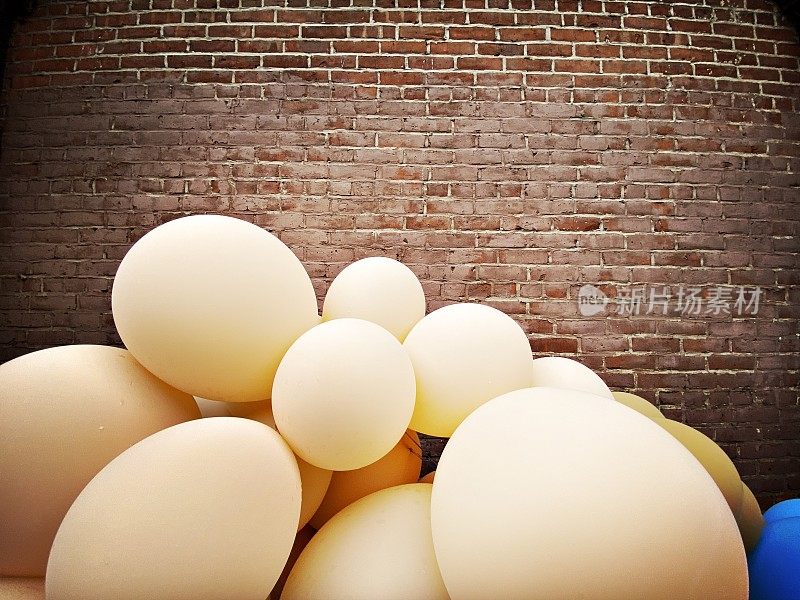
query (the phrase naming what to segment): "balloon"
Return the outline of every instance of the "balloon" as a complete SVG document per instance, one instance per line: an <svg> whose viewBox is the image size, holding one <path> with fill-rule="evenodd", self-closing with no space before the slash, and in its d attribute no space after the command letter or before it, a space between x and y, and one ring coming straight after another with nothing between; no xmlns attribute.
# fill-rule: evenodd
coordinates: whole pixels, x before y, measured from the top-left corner
<svg viewBox="0 0 800 600"><path fill-rule="evenodd" d="M300 476L291 450L274 430L250 420L230 417L217 417L176 425L147 438L112 461L86 487L69 510L56 535L47 568L46 591L48 600L174 599L217 600L224 598L263 600L278 580L294 541L300 509Z"/></svg>
<svg viewBox="0 0 800 600"><path fill-rule="evenodd" d="M442 575L451 597L461 600L494 598L501 589L503 598L532 600L552 598L682 600L746 600L747 576L744 548L733 516L718 488L692 455L652 421L615 402L598 402L597 397L583 392L551 388L531 388L506 394L481 406L463 422L446 445L437 468L432 497L432 531L435 550Z"/></svg>
<svg viewBox="0 0 800 600"><path fill-rule="evenodd" d="M396 260L380 257L371 257L356 261L341 271L332 282L325 297L323 308L323 320L327 321L344 317L359 318L373 322L383 327L402 341L411 329L425 314L426 302L422 286L414 273L407 267Z"/></svg>
<svg viewBox="0 0 800 600"><path fill-rule="evenodd" d="M544 357L533 360L533 372L532 387L547 387L569 389L587 392L610 399L614 398L611 391L599 376L586 366L574 360L562 357L553 356L551 357Z"/></svg>
<svg viewBox="0 0 800 600"><path fill-rule="evenodd" d="M794 600L800 597L800 525L800 517L792 517L768 522L764 528L759 542L749 557L750 589L750 600Z"/></svg>
<svg viewBox="0 0 800 600"><path fill-rule="evenodd" d="M432 471L421 478L419 479L419 483L428 483L433 484L435 477L436 471Z"/></svg>
<svg viewBox="0 0 800 600"><path fill-rule="evenodd" d="M409 430L389 453L375 462L356 470L334 472L328 489L324 499L309 523L318 530L333 516L348 505L369 494L386 488L418 481L422 462L420 441L416 433Z"/></svg>
<svg viewBox="0 0 800 600"><path fill-rule="evenodd" d="M740 531L746 552L751 552L757 544L764 526L764 520L757 500L750 489L742 482L742 497L739 508L733 513Z"/></svg>
<svg viewBox="0 0 800 600"><path fill-rule="evenodd" d="M314 536L300 556L290 574L283 591L282 600L327 600L341 598L371 600L411 599L418 600L448 600L448 596L436 563L430 532L430 485L414 483L385 489L366 496L338 513Z"/></svg>
<svg viewBox="0 0 800 600"><path fill-rule="evenodd" d="M125 350L105 346L76 345L52 348L24 355L0 366L0 524L0 576L44 577L50 547L59 525L69 507L86 484L113 458L140 440L162 429L201 416L192 397L168 386L148 372Z"/></svg>
<svg viewBox="0 0 800 600"><path fill-rule="evenodd" d="M277 365L293 341L318 322L316 295L308 275L295 255L272 234L246 221L218 215L196 215L173 220L150 231L127 252L118 269L112 291L112 312L120 337L136 359L157 376L177 388L203 398L236 402L268 399Z"/></svg>
<svg viewBox="0 0 800 600"><path fill-rule="evenodd" d="M626 392L613 392L613 398L618 402L625 405L651 419L655 420L664 419L658 408L645 399L633 394Z"/></svg>
<svg viewBox="0 0 800 600"><path fill-rule="evenodd" d="M281 574L270 595L268 600L278 600L280 597L288 577L297 560L304 549L315 534L316 530L308 525L298 531L288 559Z"/></svg>
<svg viewBox="0 0 800 600"><path fill-rule="evenodd" d="M764 513L764 521L769 522L775 521L786 518L800 517L800 499L789 499L775 504Z"/></svg>
<svg viewBox="0 0 800 600"><path fill-rule="evenodd" d="M332 471L317 467L307 462L295 455L299 470L302 484L302 503L298 529L304 528L322 503L331 482ZM269 402L255 402L253 403L233 403L229 405L232 415L252 419L265 424L277 431L275 422Z"/></svg>
<svg viewBox="0 0 800 600"><path fill-rule="evenodd" d="M732 511L737 511L742 501L742 483L736 467L726 453L712 440L697 430L682 423L667 419L661 419L654 421L666 430L691 452L712 477L722 493Z"/></svg>
<svg viewBox="0 0 800 600"><path fill-rule="evenodd" d="M209 400L199 397L194 397L200 411L202 417L207 418L221 416L231 416L232 414L229 408L229 404L225 402Z"/></svg>
<svg viewBox="0 0 800 600"><path fill-rule="evenodd" d="M399 441L407 427L414 407L415 390L414 373L409 358L398 340L380 326L364 320L346 318L322 323L301 336L287 352L278 369L273 387L272 410L278 429L299 457L320 468L332 470L348 470L361 468L381 458Z"/></svg>
<svg viewBox="0 0 800 600"><path fill-rule="evenodd" d="M0 578L0 597L4 600L45 600L45 595L44 578Z"/></svg>
<svg viewBox="0 0 800 600"><path fill-rule="evenodd" d="M488 400L503 393L531 386L532 360L529 342L524 332L514 320L500 311L485 305L462 303L443 307L431 313L418 322L405 339L404 346L411 358L417 381L417 398L410 429L435 436L449 437L461 421L476 408Z"/></svg>

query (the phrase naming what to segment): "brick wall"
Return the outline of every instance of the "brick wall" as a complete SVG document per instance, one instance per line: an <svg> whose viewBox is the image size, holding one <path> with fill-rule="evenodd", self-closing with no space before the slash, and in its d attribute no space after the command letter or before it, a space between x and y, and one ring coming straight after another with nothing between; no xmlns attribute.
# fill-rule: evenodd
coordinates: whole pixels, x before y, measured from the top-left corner
<svg viewBox="0 0 800 600"><path fill-rule="evenodd" d="M745 479L767 501L800 494L800 411L798 407L798 211L800 136L800 50L795 33L767 0L688 0L676 3L623 0L287 0L285 6L244 0L147 0L86 2L40 1L35 15L14 30L4 85L0 230L0 353L4 360L36 348L69 343L118 343L109 309L111 280L122 255L146 230L178 215L207 211L238 215L277 233L305 262L321 297L332 277L348 262L370 254L397 257L419 273L432 308L462 299L490 303L519 319L536 353L575 356L601 373L611 386L643 394L668 414L710 433L735 458ZM763 290L757 314L725 314L616 314L637 284L653 290L700 287L707 307L720 285ZM604 315L582 316L576 298L579 286L594 283L612 299Z"/></svg>

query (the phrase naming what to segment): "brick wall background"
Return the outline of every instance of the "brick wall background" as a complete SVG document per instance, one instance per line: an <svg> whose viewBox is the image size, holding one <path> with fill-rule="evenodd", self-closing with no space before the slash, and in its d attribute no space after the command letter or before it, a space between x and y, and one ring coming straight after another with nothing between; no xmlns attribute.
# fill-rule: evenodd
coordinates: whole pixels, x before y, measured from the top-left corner
<svg viewBox="0 0 800 600"><path fill-rule="evenodd" d="M41 1L33 17L15 28L4 81L0 167L0 357L5 360L40 347L73 343L118 343L110 313L111 278L126 249L148 229L177 215L209 211L244 217L278 234L304 260L320 296L343 265L370 254L396 257L415 269L424 285L431 309L452 301L487 302L515 316L528 333L535 353L574 356L600 373L612 387L636 392L658 404L667 415L700 428L724 446L764 503L800 494L800 410L798 406L798 257L800 162L800 48L794 31L767 0L299 0L124 0L88 2ZM633 284L683 286L760 286L765 292L757 315L580 316L575 293L583 283L597 284L612 297Z"/></svg>

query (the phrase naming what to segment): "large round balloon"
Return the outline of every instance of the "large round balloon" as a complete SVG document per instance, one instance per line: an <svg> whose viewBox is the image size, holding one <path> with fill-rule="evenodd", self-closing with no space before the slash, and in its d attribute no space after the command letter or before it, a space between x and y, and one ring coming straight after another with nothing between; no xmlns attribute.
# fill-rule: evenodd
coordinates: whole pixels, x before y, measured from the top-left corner
<svg viewBox="0 0 800 600"><path fill-rule="evenodd" d="M337 514L314 536L298 559L286 582L281 600L326 600L344 598L355 600L445 600L449 598L437 566L431 539L430 506L431 485L414 483L382 490L364 497Z"/></svg>
<svg viewBox="0 0 800 600"><path fill-rule="evenodd" d="M87 483L113 458L140 440L162 429L201 416L191 396L168 386L147 371L125 350L106 346L76 345L52 348L28 354L0 365L0 534L0 576L43 577L51 545L59 525L69 507Z"/></svg>
<svg viewBox="0 0 800 600"><path fill-rule="evenodd" d="M775 521L767 522L762 532L759 542L749 556L750 590L750 600L797 600L800 596L800 517L791 517Z"/></svg>
<svg viewBox="0 0 800 600"><path fill-rule="evenodd" d="M410 427L417 431L434 436L449 437L461 421L476 408L493 397L514 390L531 386L533 360L526 335L514 320L499 310L484 305L461 303L443 307L424 317L406 337L404 345L411 358L417 380L417 399Z"/></svg>
<svg viewBox="0 0 800 600"><path fill-rule="evenodd" d="M751 552L757 544L764 526L764 519L757 500L748 486L742 483L742 496L740 504L738 508L734 513L742 538L746 552Z"/></svg>
<svg viewBox="0 0 800 600"><path fill-rule="evenodd" d="M320 506L331 482L332 471L314 466L295 455L300 473L302 486L302 501L298 529L304 528ZM232 415L256 420L267 425L277 431L276 425L269 401L248 403L232 403L228 405Z"/></svg>
<svg viewBox="0 0 800 600"><path fill-rule="evenodd" d="M735 513L738 509L742 501L742 483L736 467L726 453L711 439L692 427L679 422L667 419L663 419L654 421L667 431L689 450L709 473L721 491L731 509Z"/></svg>
<svg viewBox="0 0 800 600"><path fill-rule="evenodd" d="M364 496L388 487L417 482L422 464L421 447L417 434L410 429L390 452L375 462L356 470L334 472L325 497L310 522L314 528L319 529L336 513Z"/></svg>
<svg viewBox="0 0 800 600"><path fill-rule="evenodd" d="M45 594L44 577L39 578L0 578L0 597L4 600L45 600Z"/></svg>
<svg viewBox="0 0 800 600"><path fill-rule="evenodd" d="M276 368L286 350L297 337L318 322L316 297L309 277L297 257L272 234L246 221L218 215L196 215L173 220L152 230L134 244L121 262L114 281L112 296L113 317L118 331L127 348L146 368L168 383L191 394L212 400L239 402L268 399Z"/></svg>
<svg viewBox="0 0 800 600"><path fill-rule="evenodd" d="M552 356L533 359L533 377L531 387L547 387L569 389L587 392L610 399L614 397L606 384L596 373L578 361L563 357Z"/></svg>
<svg viewBox="0 0 800 600"><path fill-rule="evenodd" d="M461 600L495 598L501 589L503 598L531 600L552 598L682 600L746 600L747 574L744 549L733 515L712 479L691 454L653 421L615 402L598 402L596 396L570 390L534 388L509 393L484 404L464 421L446 445L437 468L432 497L432 528L434 545L441 572L451 597Z"/></svg>
<svg viewBox="0 0 800 600"><path fill-rule="evenodd" d="M117 457L86 486L68 512L57 533L49 559L46 576L47 600L174 599L213 600L232 598L239 600L264 600L274 586L288 558L296 533L301 501L300 478L296 462L288 446L273 429L251 420L229 417L217 417L176 425L149 437Z"/></svg>
<svg viewBox="0 0 800 600"><path fill-rule="evenodd" d="M410 359L397 339L380 326L364 320L346 318L322 323L301 336L290 348L278 368L273 388L272 409L278 429L299 457L320 468L334 470L349 470L363 467L381 458L398 442L407 428L414 407L415 389L414 374Z"/></svg>
<svg viewBox="0 0 800 600"><path fill-rule="evenodd" d="M766 522L771 522L786 518L800 517L800 499L790 499L778 503L769 508L763 515Z"/></svg>
<svg viewBox="0 0 800 600"><path fill-rule="evenodd" d="M322 316L325 321L345 317L358 318L370 321L382 326L402 341L411 329L425 314L426 303L423 289L415 274L406 266L396 260L380 257L372 257L359 260L349 265L336 276L331 284L325 297Z"/></svg>
<svg viewBox="0 0 800 600"><path fill-rule="evenodd" d="M664 418L659 409L647 400L632 393L615 391L611 393L616 401L629 407L654 420L659 420Z"/></svg>

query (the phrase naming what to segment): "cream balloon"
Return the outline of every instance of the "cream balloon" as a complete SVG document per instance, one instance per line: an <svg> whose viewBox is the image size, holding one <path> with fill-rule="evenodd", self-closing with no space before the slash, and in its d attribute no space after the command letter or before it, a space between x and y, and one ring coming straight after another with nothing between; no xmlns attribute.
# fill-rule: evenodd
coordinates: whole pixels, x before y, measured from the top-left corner
<svg viewBox="0 0 800 600"><path fill-rule="evenodd" d="M301 477L302 489L302 501L298 529L304 528L320 506L331 482L332 471L317 467L307 462L295 455ZM231 403L229 407L232 415L252 419L265 424L277 431L275 422L269 402L255 402L253 403Z"/></svg>
<svg viewBox="0 0 800 600"><path fill-rule="evenodd" d="M631 393L615 391L611 393L616 401L629 407L653 420L659 420L664 418L659 409L647 400Z"/></svg>
<svg viewBox="0 0 800 600"><path fill-rule="evenodd" d="M449 598L437 566L431 538L430 509L431 485L414 483L385 489L366 496L338 513L316 534L299 557L286 582L281 600L327 600L338 598L373 600L412 599L417 600L445 600Z"/></svg>
<svg viewBox="0 0 800 600"><path fill-rule="evenodd" d="M0 576L43 577L54 535L69 507L87 483L113 458L140 440L162 429L201 416L191 396L168 386L148 372L125 350L106 346L76 345L52 348L24 355L0 366L0 522Z"/></svg>
<svg viewBox="0 0 800 600"><path fill-rule="evenodd" d="M228 403L220 401L214 401L199 397L194 397L203 418L207 418L221 416L232 416Z"/></svg>
<svg viewBox="0 0 800 600"><path fill-rule="evenodd" d="M740 531L745 549L749 553L756 547L760 538L765 523L763 515L758 502L749 487L742 483L742 498L739 507L734 513L735 518Z"/></svg>
<svg viewBox="0 0 800 600"><path fill-rule="evenodd" d="M379 490L399 485L417 482L422 464L422 455L420 443L416 432L408 430L390 452L375 462L356 470L334 472L329 487L321 504L309 523L318 530L332 517L341 510L361 498Z"/></svg>
<svg viewBox="0 0 800 600"><path fill-rule="evenodd" d="M517 389L530 387L533 361L528 340L524 332L514 320L499 310L484 305L461 303L443 307L431 313L418 322L405 339L404 346L412 360L417 382L417 400L410 428L434 436L449 437L461 421L476 408L493 397Z"/></svg>
<svg viewBox="0 0 800 600"><path fill-rule="evenodd" d="M734 518L714 482L691 454L654 422L614 402L597 402L597 396L578 391L549 388L531 388L506 394L483 405L464 421L446 445L438 465L432 496L432 528L434 545L441 572L451 597L460 600L495 598L501 589L503 598L532 600L552 598L682 600L746 600L749 589L745 553Z"/></svg>
<svg viewBox="0 0 800 600"><path fill-rule="evenodd" d="M334 319L347 317L364 319L375 323L383 327L402 341L411 329L425 314L426 302L423 288L413 271L403 264L393 259L381 257L371 257L359 260L347 266L335 277L326 294L323 306L323 320L328 321Z"/></svg>
<svg viewBox="0 0 800 600"><path fill-rule="evenodd" d="M127 252L118 269L112 290L112 310L117 329L127 348L149 370L168 383L191 394L212 400L255 401L268 399L277 364L293 341L318 321L317 300L309 277L297 257L272 234L246 221L218 215L196 215L173 220L150 231Z"/></svg>
<svg viewBox="0 0 800 600"><path fill-rule="evenodd" d="M45 600L45 595L44 578L0 578L0 597L4 600Z"/></svg>
<svg viewBox="0 0 800 600"><path fill-rule="evenodd" d="M397 339L379 325L363 320L346 318L322 323L301 336L289 349L278 368L273 388L272 409L278 429L299 457L320 468L334 470L349 470L363 467L381 458L399 441L407 427L414 407L415 381L410 359Z"/></svg>
<svg viewBox="0 0 800 600"><path fill-rule="evenodd" d="M596 373L578 361L563 357L551 356L534 359L533 364L532 387L548 387L581 391L610 399L614 398L608 387Z"/></svg>
<svg viewBox="0 0 800 600"><path fill-rule="evenodd" d="M699 431L682 423L667 419L654 421L666 430L692 453L713 479L722 493L732 511L737 511L742 501L742 483L735 465L724 451L712 440Z"/></svg>
<svg viewBox="0 0 800 600"><path fill-rule="evenodd" d="M274 430L254 421L230 417L217 417L176 425L147 438L112 461L83 490L67 514L56 535L47 568L46 588L47 600L99 600L120 599L177 600L217 600L224 598L263 600L275 584L287 560L294 540L300 511L300 476L291 450Z"/></svg>

